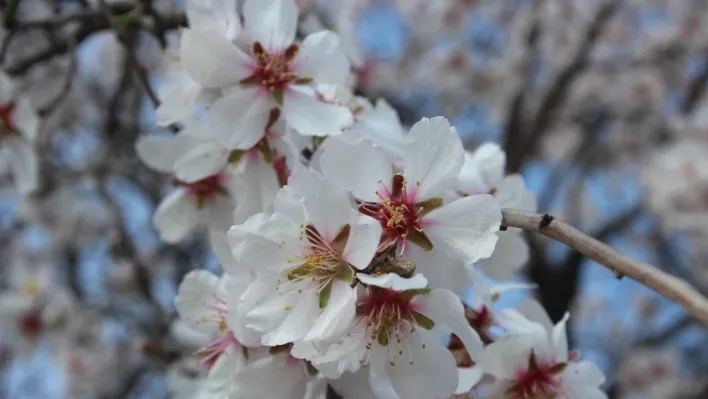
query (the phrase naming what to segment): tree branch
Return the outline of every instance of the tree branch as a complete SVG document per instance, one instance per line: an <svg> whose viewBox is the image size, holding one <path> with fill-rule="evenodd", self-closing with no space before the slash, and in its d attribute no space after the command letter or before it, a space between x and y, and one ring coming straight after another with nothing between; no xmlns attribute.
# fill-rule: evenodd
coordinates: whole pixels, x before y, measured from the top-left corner
<svg viewBox="0 0 708 399"><path fill-rule="evenodd" d="M708 325L708 300L689 284L682 280L661 271L655 267L630 258L596 239L565 223L558 221L551 216L513 209L502 209L503 226L520 228L524 230L536 232L566 244L580 253L614 271L619 277L627 276L653 289L678 304L703 323Z"/></svg>

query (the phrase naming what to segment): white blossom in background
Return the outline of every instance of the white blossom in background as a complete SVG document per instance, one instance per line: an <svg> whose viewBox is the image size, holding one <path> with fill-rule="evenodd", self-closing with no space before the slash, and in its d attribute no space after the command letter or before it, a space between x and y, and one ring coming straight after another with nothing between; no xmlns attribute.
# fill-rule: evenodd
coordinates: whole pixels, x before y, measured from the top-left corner
<svg viewBox="0 0 708 399"><path fill-rule="evenodd" d="M536 199L534 194L528 191L522 178L519 174L505 175L506 156L501 147L493 143L483 143L473 153L466 152L464 165L459 176L457 192L461 197L485 193L493 195L501 208L512 208L530 211L536 211ZM506 280L528 260L528 245L521 235L521 230L512 228L505 231L497 231L499 238L494 252L491 257L482 260L476 264L487 276L500 280Z"/></svg>
<svg viewBox="0 0 708 399"><path fill-rule="evenodd" d="M0 73L0 157L8 163L13 177L14 183L19 193L25 195L37 189L39 168L39 160L33 144L39 129L39 119L37 113L28 97L17 93L16 83L12 81L10 77L4 73Z"/></svg>
<svg viewBox="0 0 708 399"><path fill-rule="evenodd" d="M176 136L141 136L136 143L137 152L142 161L152 168L173 177L173 184L175 188L158 206L153 217L153 222L162 240L174 243L182 240L204 220L210 228L225 231L232 224L235 190L235 172L229 168L205 171L201 168L193 175L188 177L198 176L185 181L175 177L175 170L184 156L210 139L198 129L186 129Z"/></svg>

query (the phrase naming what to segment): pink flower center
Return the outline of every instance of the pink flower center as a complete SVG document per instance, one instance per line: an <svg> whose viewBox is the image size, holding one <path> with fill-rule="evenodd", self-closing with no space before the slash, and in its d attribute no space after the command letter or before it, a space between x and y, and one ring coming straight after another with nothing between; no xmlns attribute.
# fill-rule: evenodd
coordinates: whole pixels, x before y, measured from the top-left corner
<svg viewBox="0 0 708 399"><path fill-rule="evenodd" d="M14 102L10 102L5 104L0 104L0 138L13 134L15 129L14 123L13 112L15 106Z"/></svg>
<svg viewBox="0 0 708 399"><path fill-rule="evenodd" d="M233 334L228 330L225 334L201 348L196 354L207 368L211 368L221 356L225 353L228 348L233 346L236 349L240 347L240 344Z"/></svg>
<svg viewBox="0 0 708 399"><path fill-rule="evenodd" d="M509 390L510 397L514 399L537 399L554 398L560 384L556 376L560 372L565 368L566 364L556 364L552 362L538 362L533 352L529 358L529 364L527 368L517 371L515 383Z"/></svg>
<svg viewBox="0 0 708 399"><path fill-rule="evenodd" d="M369 295L361 297L357 304L357 314L361 323L365 324L371 340L366 346L367 350L371 349L374 339L382 346L387 346L394 338L396 344L400 344L407 335L414 331L414 324L420 324L425 328L432 328L432 322L416 310L418 306L412 301L417 291L399 291L371 286L369 290Z"/></svg>
<svg viewBox="0 0 708 399"><path fill-rule="evenodd" d="M38 312L33 312L28 313L24 315L20 318L20 329L23 335L32 337L38 335L41 331L43 327L41 316Z"/></svg>
<svg viewBox="0 0 708 399"><path fill-rule="evenodd" d="M379 203L374 203L362 202L359 206L360 212L377 220L381 223L384 231L384 240L390 241L405 240L412 231L422 232L422 228L416 204L412 201L407 192L406 187L406 183L402 175L396 174L393 179L390 192L384 185L383 190L377 191L377 195L382 199Z"/></svg>
<svg viewBox="0 0 708 399"><path fill-rule="evenodd" d="M251 51L256 61L253 75L245 79L243 83L247 82L260 85L269 91L284 91L290 83L294 81L298 78L293 69L292 62L299 50L298 46L294 44L281 53L271 53L265 50L261 44L257 42L252 45Z"/></svg>
<svg viewBox="0 0 708 399"><path fill-rule="evenodd" d="M482 305L477 310L473 310L474 318L470 319L469 321L471 325L475 330L480 331L484 331L493 325L493 321L490 310L486 306Z"/></svg>
<svg viewBox="0 0 708 399"><path fill-rule="evenodd" d="M224 182L226 178L226 174L222 172L192 183L188 183L178 180L174 180L174 185L185 187L190 195L194 197L200 206L207 202L211 201L219 195L229 195L224 185Z"/></svg>

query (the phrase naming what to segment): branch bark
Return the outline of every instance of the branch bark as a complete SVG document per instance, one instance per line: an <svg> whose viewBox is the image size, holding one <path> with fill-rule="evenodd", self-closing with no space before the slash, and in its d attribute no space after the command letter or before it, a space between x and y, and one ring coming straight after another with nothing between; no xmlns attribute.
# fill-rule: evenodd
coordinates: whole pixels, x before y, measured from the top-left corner
<svg viewBox="0 0 708 399"><path fill-rule="evenodd" d="M657 268L629 257L575 228L565 223L558 221L551 216L513 209L502 209L503 226L519 228L542 234L548 237L564 243L585 256L611 269L620 277L627 276L655 290L682 307L694 317L708 326L708 299L685 281L663 272Z"/></svg>

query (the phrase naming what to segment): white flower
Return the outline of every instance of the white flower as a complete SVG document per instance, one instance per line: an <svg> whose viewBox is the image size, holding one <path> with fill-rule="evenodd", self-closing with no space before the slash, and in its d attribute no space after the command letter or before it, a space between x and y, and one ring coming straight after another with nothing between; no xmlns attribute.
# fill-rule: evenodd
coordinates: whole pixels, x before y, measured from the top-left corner
<svg viewBox="0 0 708 399"><path fill-rule="evenodd" d="M259 345L259 335L246 328L242 322L238 304L249 281L248 277L243 274L232 276L225 274L220 278L206 271L198 270L187 274L180 285L179 292L175 301L177 309L182 319L194 329L211 335L213 340L199 351L205 362L211 366L230 346L237 348L243 346L254 347Z"/></svg>
<svg viewBox="0 0 708 399"><path fill-rule="evenodd" d="M354 315L355 292L350 285L354 280L354 273L369 266L380 241L381 227L372 219L358 214L352 207L347 193L338 189L316 172L301 169L292 175L287 186L280 190L274 204L274 215L257 215L230 230L229 238L238 263L262 276L266 286L259 304L247 316L249 326L264 333L263 345L273 346L301 340L315 340L336 334L341 323L345 326Z"/></svg>
<svg viewBox="0 0 708 399"><path fill-rule="evenodd" d="M455 358L440 342L435 332L451 332L460 338L472 359L477 362L481 359L483 347L480 339L467 323L462 304L457 296L446 290L431 290L422 288L400 291L370 285L367 289L363 289L357 301L356 317L349 330L339 341L331 343L322 350L319 356L315 350L308 354L312 363L327 375L335 377L345 371L354 371L359 364L370 367L372 387L377 394L388 386L401 398L420 399L447 398L457 390L460 379ZM467 383L474 385L482 375L481 368L476 366L472 374L463 377L476 379Z"/></svg>
<svg viewBox="0 0 708 399"><path fill-rule="evenodd" d="M505 176L506 155L498 145L493 143L484 143L472 153L465 153L465 161L458 180L457 191L460 196L488 193L494 196L502 208L512 208L532 211L536 210L536 197L526 189L523 178L517 174ZM479 267L489 276L498 280L508 279L516 271L528 260L528 246L517 228L497 232L499 238L494 252L491 257L482 260L475 265Z"/></svg>
<svg viewBox="0 0 708 399"><path fill-rule="evenodd" d="M175 174L176 169L180 171L185 180L174 178L173 183L176 188L159 204L153 216L153 223L158 231L162 240L172 243L181 241L199 224L201 219L206 219L210 228L225 231L232 224L233 212L235 206L236 178L235 171L228 167L219 169L215 167L210 158L201 159L193 153L203 154L203 150L214 142L201 135L199 130L189 128L175 136L144 136L138 139L136 147L139 158L150 167L166 174ZM192 168L184 167L188 163Z"/></svg>
<svg viewBox="0 0 708 399"><path fill-rule="evenodd" d="M304 135L328 135L339 134L342 128L351 124L352 116L348 108L319 102L311 85L315 83L344 84L349 73L349 62L340 47L339 39L333 32L323 31L310 35L300 44L294 43L298 14L297 8L293 0L247 0L243 6L245 30L244 46L237 47L222 33L215 29L191 29L183 32L181 58L190 75L203 86L223 89L224 97L215 102L210 111L210 123L228 148L250 148L260 140L272 108L281 108L288 125ZM240 126L238 134L234 134L234 126Z"/></svg>
<svg viewBox="0 0 708 399"><path fill-rule="evenodd" d="M568 315L554 327L540 305L528 301L526 305L527 312L533 320L529 319L519 311L512 309L505 310L499 319L500 323L510 334L487 346L484 352L484 362L485 372L496 378L495 386L497 394L520 399L534 399L540 397L546 397L572 399L584 399L588 398L599 399L608 397L598 388L605 380L603 373L595 364L588 361L576 362L576 354L569 355L565 325Z"/></svg>
<svg viewBox="0 0 708 399"><path fill-rule="evenodd" d="M395 173L393 161L366 139L351 144L332 137L320 163L324 174L331 180L339 183L353 194L359 204L359 211L378 220L383 227L382 249L395 248L415 263L431 282L431 286L450 288L456 291L464 287L467 279L457 277L466 275L465 262L474 262L491 255L497 240L496 232L501 222L501 211L493 197L485 194L465 197L448 203L442 198L455 186L463 163L464 153L460 139L444 117L430 119L426 118L414 125L407 137L402 173Z"/></svg>
<svg viewBox="0 0 708 399"><path fill-rule="evenodd" d="M17 96L14 83L5 73L0 73L0 154L8 159L16 187L21 194L28 194L36 189L38 182L39 162L33 143L39 127L39 119L29 99L24 96Z"/></svg>

